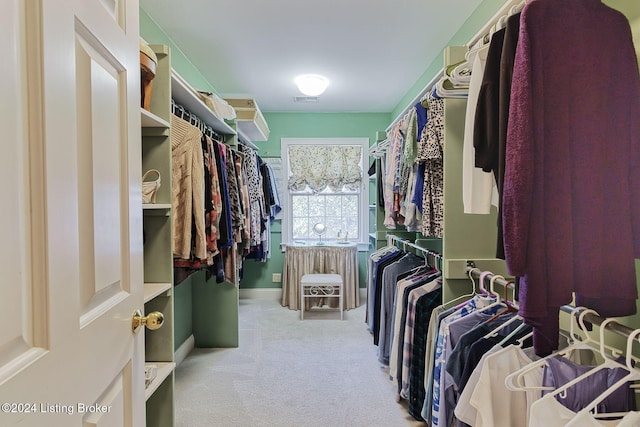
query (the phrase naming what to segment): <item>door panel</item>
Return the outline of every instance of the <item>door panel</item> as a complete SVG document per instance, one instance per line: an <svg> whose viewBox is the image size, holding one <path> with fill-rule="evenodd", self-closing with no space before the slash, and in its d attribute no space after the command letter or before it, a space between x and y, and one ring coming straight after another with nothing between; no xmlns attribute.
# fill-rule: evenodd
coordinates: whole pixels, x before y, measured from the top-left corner
<svg viewBox="0 0 640 427"><path fill-rule="evenodd" d="M107 388L101 397L87 408L80 408L86 412L83 421L83 426L88 427L116 427L124 425L127 402L130 401L130 396L127 396L127 389L130 388L125 385L125 375L121 375Z"/></svg>
<svg viewBox="0 0 640 427"><path fill-rule="evenodd" d="M9 219L0 221L0 235L6 243L0 246L0 269L3 273L4 286L0 286L0 301L13 301L0 311L0 382L14 375L26 364L44 352L34 344L34 328L41 326L35 323L33 317L34 309L31 296L34 292L33 283L31 279L29 257L30 247L29 193L27 187L28 177L26 170L29 160L29 151L25 144L3 144L3 154L0 158L0 180L5 188L2 193L3 207L2 218ZM19 22L25 16L19 2L15 0L9 3L0 18L0 25L3 37L0 37L0 51L7 54L0 63L0 91L3 95L3 101L0 105L0 125L6 141L24 141L28 132L24 120L26 105L25 98L26 90L23 77L25 70L25 63L17 47L24 43Z"/></svg>
<svg viewBox="0 0 640 427"><path fill-rule="evenodd" d="M7 244L0 245L0 267L3 272L0 299L0 403L9 403L0 410L0 426L144 426L144 334L133 335L131 328L132 311L143 308L142 231L139 106L138 1L62 0L6 1L0 19L0 51L7 53L0 62L0 91L0 124L7 142L0 157L0 179L12 185L0 185L0 233Z"/></svg>
<svg viewBox="0 0 640 427"><path fill-rule="evenodd" d="M126 81L122 66L107 56L104 47L98 46L95 38L85 39L82 34L76 33L77 110L78 150L78 163L80 179L78 183L80 258L80 283L81 301L86 305L82 315L81 325L101 314L106 309L119 302L123 295L123 266L123 242L128 246L127 230L122 228L120 213L127 204L128 198L121 199L120 195L126 192L126 157L121 154L126 151L126 137L126 131L122 128L128 121L120 119L121 94L126 94ZM84 26L80 26L83 33L87 33ZM125 279L127 292L130 287Z"/></svg>

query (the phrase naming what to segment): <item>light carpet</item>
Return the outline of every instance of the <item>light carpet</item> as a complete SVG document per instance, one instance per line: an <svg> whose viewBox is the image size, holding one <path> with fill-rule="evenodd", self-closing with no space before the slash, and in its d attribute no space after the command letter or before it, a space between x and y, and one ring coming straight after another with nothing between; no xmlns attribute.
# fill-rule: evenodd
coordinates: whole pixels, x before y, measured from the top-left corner
<svg viewBox="0 0 640 427"><path fill-rule="evenodd" d="M377 361L376 348L365 324L365 305L345 312L343 321L339 320L339 311L325 310L306 312L304 321L299 321L299 312L290 310L272 299L240 299L239 349L194 349L176 371L176 427L218 426L223 427L292 427L382 427L425 426L408 415L405 402L397 403L395 399L395 387L388 378L387 370Z"/></svg>

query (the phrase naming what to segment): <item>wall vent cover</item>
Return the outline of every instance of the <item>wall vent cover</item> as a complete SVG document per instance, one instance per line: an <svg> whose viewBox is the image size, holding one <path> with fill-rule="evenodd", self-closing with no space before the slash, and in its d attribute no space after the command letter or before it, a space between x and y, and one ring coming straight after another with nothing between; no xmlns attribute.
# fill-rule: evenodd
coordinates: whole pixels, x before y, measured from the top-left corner
<svg viewBox="0 0 640 427"><path fill-rule="evenodd" d="M294 102L301 103L318 103L319 100L317 96L294 96Z"/></svg>

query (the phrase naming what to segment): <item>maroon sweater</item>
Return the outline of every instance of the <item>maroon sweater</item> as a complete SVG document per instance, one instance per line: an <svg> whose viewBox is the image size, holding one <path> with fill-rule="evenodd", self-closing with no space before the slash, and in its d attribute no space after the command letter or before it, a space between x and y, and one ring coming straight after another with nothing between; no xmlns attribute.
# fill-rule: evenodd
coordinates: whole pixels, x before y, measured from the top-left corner
<svg viewBox="0 0 640 427"><path fill-rule="evenodd" d="M507 138L503 202L503 224L506 261L510 273L521 277L520 312L534 328L534 344L537 354L546 355L558 346L558 307L571 302L573 290L577 293L577 305L587 305L606 317L635 314L637 296L634 258L640 258L640 79L629 23L621 13L595 0L531 0L522 12L518 47L515 60Z"/></svg>

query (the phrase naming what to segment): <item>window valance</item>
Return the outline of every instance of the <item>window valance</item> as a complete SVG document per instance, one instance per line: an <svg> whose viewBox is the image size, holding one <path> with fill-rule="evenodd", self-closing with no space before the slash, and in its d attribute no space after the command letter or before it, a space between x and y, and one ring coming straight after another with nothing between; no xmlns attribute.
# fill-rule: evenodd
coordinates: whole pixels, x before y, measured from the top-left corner
<svg viewBox="0 0 640 427"><path fill-rule="evenodd" d="M288 146L289 169L291 173L289 177L288 186L291 191L304 191L309 189L315 193L328 188L335 192L345 191L358 191L363 176L361 164L362 146L350 146L298 145Z"/></svg>

